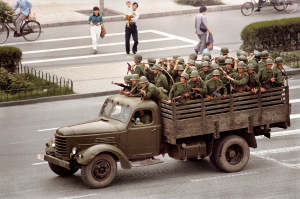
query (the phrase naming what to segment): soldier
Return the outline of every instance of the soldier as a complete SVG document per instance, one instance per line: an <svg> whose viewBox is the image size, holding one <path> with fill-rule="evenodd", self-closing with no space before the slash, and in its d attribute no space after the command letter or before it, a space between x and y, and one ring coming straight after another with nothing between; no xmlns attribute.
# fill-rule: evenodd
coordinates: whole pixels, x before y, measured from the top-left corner
<svg viewBox="0 0 300 199"><path fill-rule="evenodd" d="M138 91L141 87L139 83L139 78L138 74L133 74L130 80L132 81L132 88L130 92L126 92L122 94L126 94L130 97L139 97L141 96Z"/></svg>
<svg viewBox="0 0 300 199"><path fill-rule="evenodd" d="M253 65L255 73L258 73L258 67L259 69L258 62L259 62L261 58L260 57L261 53L260 52L256 52L253 58L248 61L248 63Z"/></svg>
<svg viewBox="0 0 300 199"><path fill-rule="evenodd" d="M200 69L200 64L196 63L196 61L198 57L199 56L195 53L191 53L188 58L188 61L193 60L194 62L194 66L198 67L197 68L197 70Z"/></svg>
<svg viewBox="0 0 300 199"><path fill-rule="evenodd" d="M226 72L223 70L221 74L218 76L220 76L219 79L220 80L224 83L228 82L227 81L227 79L223 76L225 75L226 77ZM219 66L215 63L213 64L212 65L212 72L215 70L221 70ZM206 76L205 81L206 82L211 79L212 79L212 75L213 76L211 72L210 74Z"/></svg>
<svg viewBox="0 0 300 199"><path fill-rule="evenodd" d="M227 59L229 59L233 60L233 58L228 56L229 52L229 51L228 47L222 47L220 51L222 56L224 56L226 62Z"/></svg>
<svg viewBox="0 0 300 199"><path fill-rule="evenodd" d="M138 113L134 114L136 115L136 121L137 121L139 117L140 122L136 122L137 126L138 125L150 124L152 120L151 118L151 114L150 116L145 110L139 110Z"/></svg>
<svg viewBox="0 0 300 199"><path fill-rule="evenodd" d="M176 63L175 65L174 62L169 59L168 60L167 71L173 78L174 72L175 74L175 69L174 69L176 64L178 65L178 62L180 61L176 60ZM169 82L169 79L167 76L168 80Z"/></svg>
<svg viewBox="0 0 300 199"><path fill-rule="evenodd" d="M273 67L273 71L274 71L277 84L277 86L284 86L285 79L283 79L282 75L283 75L282 71L283 67L283 59L281 57L277 57L275 60L276 67Z"/></svg>
<svg viewBox="0 0 300 199"><path fill-rule="evenodd" d="M207 52L205 53L204 53L202 57L207 56L208 56L210 60L212 59L211 54L212 53Z"/></svg>
<svg viewBox="0 0 300 199"><path fill-rule="evenodd" d="M182 57L178 57L176 61L175 60L175 64L177 60L179 60L179 64L184 65L185 65L185 62L183 58Z"/></svg>
<svg viewBox="0 0 300 199"><path fill-rule="evenodd" d="M220 74L220 71L218 70L214 70L212 73L212 78L206 82L205 81L208 95L206 96L207 98L212 100L213 98L212 93L218 89L219 88L220 88L218 92L216 93L221 94L222 94L222 99L225 99L227 96L227 89L224 88L223 83L219 78Z"/></svg>
<svg viewBox="0 0 300 199"><path fill-rule="evenodd" d="M161 73L163 69L157 64L155 64L153 68L153 73L154 71L155 77L154 82L156 87L165 89L165 90L169 91L169 86L168 81L165 75Z"/></svg>
<svg viewBox="0 0 300 199"><path fill-rule="evenodd" d="M189 60L187 64L186 65L184 72L188 73L189 74L190 74L192 70L191 67L195 66L195 61L193 60Z"/></svg>
<svg viewBox="0 0 300 199"><path fill-rule="evenodd" d="M143 65L141 64L142 58L143 57L139 54L135 54L134 57L134 62L135 64L131 66L131 73L133 74L137 74L140 76L138 77L143 76L144 76L146 72L145 71Z"/></svg>
<svg viewBox="0 0 300 199"><path fill-rule="evenodd" d="M177 65L179 66L175 66L174 71L175 69L174 76L173 74L174 81L175 83L180 82L181 76L184 70L183 66L181 65Z"/></svg>
<svg viewBox="0 0 300 199"><path fill-rule="evenodd" d="M200 70L198 71L200 76L203 81L207 78L205 77L211 73L211 70L209 70L210 66L208 62L207 61L203 61L205 62L202 62L202 68L201 72ZM207 57L206 55L205 57Z"/></svg>
<svg viewBox="0 0 300 199"><path fill-rule="evenodd" d="M239 93L244 92L245 88L245 86L248 82L249 78L248 73L247 75L244 71L245 66L246 68L246 64L243 62L241 60L238 64L238 72L233 74L233 76L231 77L227 75L226 78L229 80L231 80L231 92L235 93Z"/></svg>
<svg viewBox="0 0 300 199"><path fill-rule="evenodd" d="M233 67L232 69L233 63L234 62L230 59L226 59L225 62L225 73L226 71L227 75L232 76L233 74L237 72Z"/></svg>
<svg viewBox="0 0 300 199"><path fill-rule="evenodd" d="M182 57L181 56L177 54L175 55L173 55L173 57L172 62L173 60L174 64L178 57Z"/></svg>
<svg viewBox="0 0 300 199"><path fill-rule="evenodd" d="M246 91L250 91L252 94L256 94L258 90L258 85L256 81L256 73L254 72L254 68L255 69L253 65L249 63L248 66L247 72L249 77L249 79L247 85L244 87L246 87Z"/></svg>
<svg viewBox="0 0 300 199"><path fill-rule="evenodd" d="M142 66L143 65L145 72L145 74L146 76L149 81L149 82L154 83L154 78L153 67L156 62L156 59L154 58L148 58L147 61L148 61L148 65L149 67L146 66L144 62L141 62Z"/></svg>
<svg viewBox="0 0 300 199"><path fill-rule="evenodd" d="M276 85L275 74L275 73L272 68L273 64L274 63L272 59L267 59L266 62L266 67L262 67L257 74L257 80L256 80L258 85L261 92L265 92L265 89L268 89L275 86Z"/></svg>
<svg viewBox="0 0 300 199"><path fill-rule="evenodd" d="M181 96L186 99L191 96L187 93L190 91L190 87L187 83L188 78L189 80L189 75L186 73L182 73L181 75L180 82L175 83L172 87L169 94L169 98L168 103L171 104L172 102L173 97L174 97ZM175 91L175 96L174 95L174 89Z"/></svg>
<svg viewBox="0 0 300 199"><path fill-rule="evenodd" d="M143 75L140 79L140 84L142 88L141 89L140 94L143 95L143 100L147 100L149 99L156 100L160 99L164 100L168 100L168 96L161 91L162 90L158 88L153 84L148 82L147 78L144 76Z"/></svg>
<svg viewBox="0 0 300 199"><path fill-rule="evenodd" d="M165 70L167 67L167 58L163 57L158 60L160 60L159 63L160 64L164 67Z"/></svg>
<svg viewBox="0 0 300 199"><path fill-rule="evenodd" d="M220 55L221 56L215 57L214 61L215 59L215 61L218 65L220 67L224 70L225 70L225 60L224 56Z"/></svg>
<svg viewBox="0 0 300 199"><path fill-rule="evenodd" d="M125 85L127 85L131 87L132 89L132 80L131 82L132 75L127 75L124 77L124 81ZM121 89L120 92L120 94L126 94L125 92L127 92L127 94L129 93L131 89L130 90L128 89Z"/></svg>
<svg viewBox="0 0 300 199"><path fill-rule="evenodd" d="M259 66L258 71L259 71L263 68L267 67L266 66L266 61L269 57L269 55L268 51L263 51L260 56L261 60L262 59L258 64L258 68Z"/></svg>
<svg viewBox="0 0 300 199"><path fill-rule="evenodd" d="M202 80L197 71L192 71L190 76L191 80L190 78L187 83L189 84L192 90L196 92L194 95L191 95L191 98L202 98L206 96L207 92L207 90L205 82Z"/></svg>

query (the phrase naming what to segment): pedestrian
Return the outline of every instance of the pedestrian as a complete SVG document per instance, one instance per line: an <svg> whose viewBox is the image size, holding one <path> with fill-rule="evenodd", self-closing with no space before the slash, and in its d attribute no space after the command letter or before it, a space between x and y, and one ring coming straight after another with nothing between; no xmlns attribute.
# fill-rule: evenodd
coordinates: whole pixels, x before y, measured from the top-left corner
<svg viewBox="0 0 300 199"><path fill-rule="evenodd" d="M134 44L132 48L132 51L135 55L137 51L137 46L139 42L138 41L138 32L136 23L140 15L138 11L137 12L138 4L139 3L135 2L132 5L132 9L135 14L132 14L134 15L128 17L127 15L123 18L126 20L130 20L130 26L126 26L128 25L126 23L125 30L125 41L126 53L129 54L130 54L130 39L131 35L132 35L134 42Z"/></svg>
<svg viewBox="0 0 300 199"><path fill-rule="evenodd" d="M9 14L11 13L20 7L20 12L16 15L14 16L13 23L16 28L16 31L14 33L14 37L18 37L21 36L20 32L20 28L21 22L27 18L30 13L31 15L32 3L30 1L26 0L17 0L15 7L10 11L6 12Z"/></svg>
<svg viewBox="0 0 300 199"><path fill-rule="evenodd" d="M204 55L204 53L210 53L211 55L211 51L213 47L213 46L211 42L206 42L206 48L204 49L202 53L202 58Z"/></svg>
<svg viewBox="0 0 300 199"><path fill-rule="evenodd" d="M207 25L207 21L205 15L207 9L204 5L203 7L200 7L200 14L197 15L195 19L195 32L200 40L198 44L196 45L195 50L194 48L196 54L200 53L201 55L206 46L207 30L210 34L211 32ZM205 32L202 28L207 29ZM201 26L201 30L200 28ZM201 25L202 24L204 25Z"/></svg>
<svg viewBox="0 0 300 199"><path fill-rule="evenodd" d="M103 23L103 19L101 14L99 14L99 7L95 6L93 9L93 14L90 15L88 22L91 26L91 33L93 48L93 54L96 54L97 52L97 45L98 47L101 31L101 26Z"/></svg>

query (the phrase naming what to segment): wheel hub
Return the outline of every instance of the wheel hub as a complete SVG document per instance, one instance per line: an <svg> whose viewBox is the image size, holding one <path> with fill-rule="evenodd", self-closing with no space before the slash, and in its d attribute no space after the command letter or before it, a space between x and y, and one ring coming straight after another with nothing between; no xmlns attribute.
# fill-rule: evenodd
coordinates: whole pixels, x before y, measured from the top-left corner
<svg viewBox="0 0 300 199"><path fill-rule="evenodd" d="M229 153L229 157L233 158L234 157L236 156L236 152L234 150L230 150Z"/></svg>
<svg viewBox="0 0 300 199"><path fill-rule="evenodd" d="M97 164L95 164L93 171L94 176L98 179L102 179L107 177L110 174L111 168L109 164L109 163L104 160L100 160Z"/></svg>

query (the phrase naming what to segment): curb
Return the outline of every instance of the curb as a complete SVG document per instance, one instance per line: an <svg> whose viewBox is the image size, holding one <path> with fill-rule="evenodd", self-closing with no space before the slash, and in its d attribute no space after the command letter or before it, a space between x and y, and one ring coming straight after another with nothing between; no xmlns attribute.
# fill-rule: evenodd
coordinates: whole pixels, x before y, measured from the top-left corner
<svg viewBox="0 0 300 199"><path fill-rule="evenodd" d="M141 14L139 18L140 19L154 18L158 17L171 16L177 15L188 14L199 13L199 8L196 8L194 9L185 10L157 13ZM217 6L219 5L215 6L207 6L207 11L210 12L225 11L232 10L236 10L241 8L241 5L225 5ZM50 27L67 26L72 25L76 25L87 24L87 20L80 20L82 21L65 22L57 23L45 24L41 24L42 28ZM123 21L123 15L118 15L114 16L104 17L103 18L106 24L108 22ZM112 9L107 9L110 10Z"/></svg>
<svg viewBox="0 0 300 199"><path fill-rule="evenodd" d="M286 71L287 75L289 76L293 75L297 75L300 74L300 69L293 69L295 70L290 70Z"/></svg>

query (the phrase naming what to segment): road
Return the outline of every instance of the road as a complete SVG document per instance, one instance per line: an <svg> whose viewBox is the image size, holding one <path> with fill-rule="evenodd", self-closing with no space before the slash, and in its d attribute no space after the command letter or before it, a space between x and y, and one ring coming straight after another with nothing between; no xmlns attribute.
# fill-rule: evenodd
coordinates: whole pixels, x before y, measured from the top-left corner
<svg viewBox="0 0 300 199"><path fill-rule="evenodd" d="M300 76L293 76L289 81L290 89L290 97L292 105L291 126L288 130L272 129L272 138L257 137L258 149L251 149L250 159L246 167L238 173L225 173L218 171L212 167L208 158L197 161L180 161L174 160L167 156L161 158L165 163L156 165L125 170L121 169L119 163L117 177L108 188L95 190L87 188L80 179L80 170L73 176L64 178L59 177L50 170L46 163L35 159L35 152L44 152L45 144L53 137L56 128L96 118L106 97L102 97L45 103L21 106L0 108L0 125L1 129L0 140L0 198L61 199L85 198L89 199L104 198L273 198L299 198L300 194L300 113Z"/></svg>

